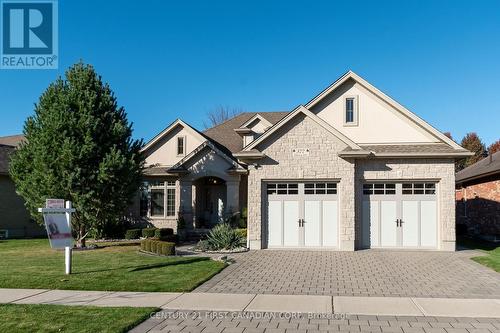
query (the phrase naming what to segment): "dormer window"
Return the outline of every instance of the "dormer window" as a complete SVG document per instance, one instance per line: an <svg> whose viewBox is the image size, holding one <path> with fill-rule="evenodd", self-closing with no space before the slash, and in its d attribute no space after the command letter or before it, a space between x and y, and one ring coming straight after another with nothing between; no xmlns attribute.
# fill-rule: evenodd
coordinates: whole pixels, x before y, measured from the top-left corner
<svg viewBox="0 0 500 333"><path fill-rule="evenodd" d="M354 126L358 125L358 108L357 97L353 96L349 97L345 97L345 112L344 125L347 126Z"/></svg>
<svg viewBox="0 0 500 333"><path fill-rule="evenodd" d="M181 156L184 155L185 155L185 137L180 137L182 136L178 137L177 138L177 155Z"/></svg>

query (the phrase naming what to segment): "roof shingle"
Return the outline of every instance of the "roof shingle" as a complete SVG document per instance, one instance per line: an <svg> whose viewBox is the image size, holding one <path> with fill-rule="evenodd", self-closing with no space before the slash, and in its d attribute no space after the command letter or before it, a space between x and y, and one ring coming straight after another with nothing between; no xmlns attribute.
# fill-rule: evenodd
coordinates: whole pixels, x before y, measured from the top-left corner
<svg viewBox="0 0 500 333"><path fill-rule="evenodd" d="M500 173L500 151L499 151L475 163L460 171L456 175L456 183L461 183L465 181L479 178L497 173Z"/></svg>
<svg viewBox="0 0 500 333"><path fill-rule="evenodd" d="M240 114L233 118L219 125L213 127L204 131L203 134L210 138L213 141L227 148L233 153L241 151L243 147L243 141L240 135L235 132L234 129L238 128L251 118L257 114L259 114L267 120L273 125L287 115L290 112L246 112Z"/></svg>

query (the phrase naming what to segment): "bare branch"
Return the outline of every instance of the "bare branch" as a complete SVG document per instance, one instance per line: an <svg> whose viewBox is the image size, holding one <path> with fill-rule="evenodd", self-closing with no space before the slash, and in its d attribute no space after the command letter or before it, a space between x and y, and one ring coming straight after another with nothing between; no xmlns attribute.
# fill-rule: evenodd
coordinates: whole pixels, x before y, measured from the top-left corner
<svg viewBox="0 0 500 333"><path fill-rule="evenodd" d="M207 129L216 126L242 113L244 111L240 108L237 108L225 106L220 105L211 111L207 112L207 120L203 122L205 129Z"/></svg>

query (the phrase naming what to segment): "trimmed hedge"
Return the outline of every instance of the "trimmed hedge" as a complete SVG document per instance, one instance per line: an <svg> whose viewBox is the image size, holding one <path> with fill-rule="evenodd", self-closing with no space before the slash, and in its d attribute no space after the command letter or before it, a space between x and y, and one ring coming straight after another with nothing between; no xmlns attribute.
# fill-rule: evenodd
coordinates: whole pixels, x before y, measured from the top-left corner
<svg viewBox="0 0 500 333"><path fill-rule="evenodd" d="M164 256L175 255L175 243L152 239L145 239L141 241L141 249L142 251Z"/></svg>
<svg viewBox="0 0 500 333"><path fill-rule="evenodd" d="M139 238L141 234L141 229L128 229L125 234L125 239L139 239Z"/></svg>
<svg viewBox="0 0 500 333"><path fill-rule="evenodd" d="M149 228L146 228L142 229L142 237L147 238L151 238L155 237L155 234L158 229L153 227Z"/></svg>
<svg viewBox="0 0 500 333"><path fill-rule="evenodd" d="M160 229L156 229L154 235L155 238L161 239L164 237L174 235L174 230L171 228L158 228Z"/></svg>

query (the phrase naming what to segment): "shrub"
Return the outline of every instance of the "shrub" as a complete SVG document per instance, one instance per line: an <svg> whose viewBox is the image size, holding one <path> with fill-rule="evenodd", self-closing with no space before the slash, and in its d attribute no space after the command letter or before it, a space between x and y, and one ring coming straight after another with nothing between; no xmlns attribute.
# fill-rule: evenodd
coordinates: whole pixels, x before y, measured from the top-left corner
<svg viewBox="0 0 500 333"><path fill-rule="evenodd" d="M175 255L175 243L161 241L157 240L149 239L145 239L141 241L141 250L146 252L153 253L159 255L167 256L171 255Z"/></svg>
<svg viewBox="0 0 500 333"><path fill-rule="evenodd" d="M207 241L209 249L214 251L221 250L230 250L238 248L245 246L246 242L245 238L228 224L226 223L222 223L214 227L210 232L207 237Z"/></svg>
<svg viewBox="0 0 500 333"><path fill-rule="evenodd" d="M156 229L154 233L154 237L159 239L163 240L163 238L169 236L174 235L174 232L172 228L158 228L160 229Z"/></svg>
<svg viewBox="0 0 500 333"><path fill-rule="evenodd" d="M245 228L237 228L239 229L235 229L238 234L242 237L246 239L247 237L247 229Z"/></svg>
<svg viewBox="0 0 500 333"><path fill-rule="evenodd" d="M128 229L125 234L125 239L138 239L140 237L141 233L141 229Z"/></svg>
<svg viewBox="0 0 500 333"><path fill-rule="evenodd" d="M142 237L146 238L150 238L155 237L155 231L159 229L152 227L150 228L146 228L142 229Z"/></svg>

